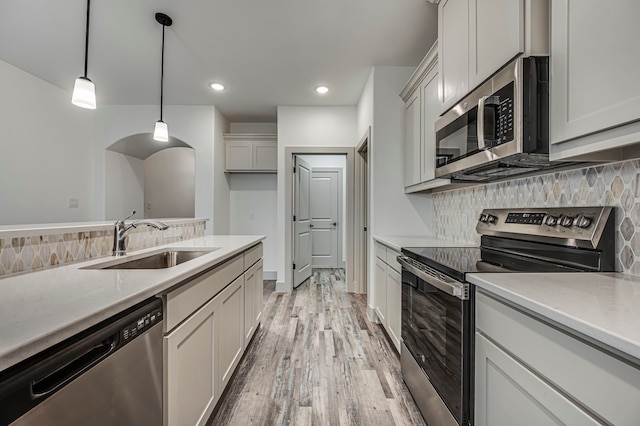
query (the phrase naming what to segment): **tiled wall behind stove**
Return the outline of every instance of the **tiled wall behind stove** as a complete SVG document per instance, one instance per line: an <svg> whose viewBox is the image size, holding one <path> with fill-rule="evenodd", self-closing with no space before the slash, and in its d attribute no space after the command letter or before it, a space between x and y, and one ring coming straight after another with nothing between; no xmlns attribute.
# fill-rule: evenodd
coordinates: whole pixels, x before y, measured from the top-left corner
<svg viewBox="0 0 640 426"><path fill-rule="evenodd" d="M622 162L566 171L442 192L433 194L435 215L434 220L434 232L437 237L480 244L480 237L475 230L477 218L483 208L595 206L616 206L616 242L617 270L640 276L640 160L629 160Z"/></svg>
<svg viewBox="0 0 640 426"><path fill-rule="evenodd" d="M103 257L111 255L113 244L113 230L103 231L94 231L31 236L0 239L0 277L27 272L31 272L60 265ZM161 231L148 227L141 227L134 230L128 235L127 249L132 251L204 236L206 221L172 225L167 231Z"/></svg>

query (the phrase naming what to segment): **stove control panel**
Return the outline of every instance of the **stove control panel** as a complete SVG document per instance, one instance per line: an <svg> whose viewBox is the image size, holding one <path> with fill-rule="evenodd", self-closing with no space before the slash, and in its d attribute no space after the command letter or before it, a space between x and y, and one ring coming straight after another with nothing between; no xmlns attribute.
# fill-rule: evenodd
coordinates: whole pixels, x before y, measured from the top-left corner
<svg viewBox="0 0 640 426"><path fill-rule="evenodd" d="M479 217L476 228L477 232L483 235L489 235L513 238L520 238L533 241L562 240L562 244L576 240L572 245L583 246L596 246L605 226L613 221L613 207L552 207L545 208L484 209Z"/></svg>

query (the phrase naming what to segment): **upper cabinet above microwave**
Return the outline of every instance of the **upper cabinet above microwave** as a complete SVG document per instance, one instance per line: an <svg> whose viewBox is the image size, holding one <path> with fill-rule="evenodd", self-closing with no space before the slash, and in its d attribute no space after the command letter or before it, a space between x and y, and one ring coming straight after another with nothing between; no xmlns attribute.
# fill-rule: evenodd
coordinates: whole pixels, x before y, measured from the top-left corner
<svg viewBox="0 0 640 426"><path fill-rule="evenodd" d="M640 141L640 87L638 83L640 27L637 22L640 12L640 3L636 0L616 0L603 3L592 0L552 0L551 42L550 117L550 160L574 159L595 160L621 160L639 156L634 152Z"/></svg>
<svg viewBox="0 0 640 426"><path fill-rule="evenodd" d="M471 91L519 54L526 56L545 56L549 54L549 0L441 0L438 7L439 71L441 82L440 95L440 113L445 112Z"/></svg>

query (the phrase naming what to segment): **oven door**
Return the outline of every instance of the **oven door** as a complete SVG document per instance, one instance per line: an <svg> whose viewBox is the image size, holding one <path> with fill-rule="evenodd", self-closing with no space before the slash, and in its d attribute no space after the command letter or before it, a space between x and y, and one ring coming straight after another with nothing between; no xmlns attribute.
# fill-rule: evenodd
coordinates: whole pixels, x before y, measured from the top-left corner
<svg viewBox="0 0 640 426"><path fill-rule="evenodd" d="M428 418L438 408L431 406L423 409L424 403L417 399L433 400L433 396L415 397L426 389L433 389L460 426L471 424L472 406L472 381L471 366L473 361L472 350L473 292L467 292L467 298L463 299L460 295L452 295L410 272L404 263L402 273L402 311L401 334L404 345L402 357L410 355L413 361L402 359L403 375L426 420L444 424L441 419ZM413 366L417 366L429 382L421 384L416 382L416 370ZM415 384L413 391L410 381Z"/></svg>

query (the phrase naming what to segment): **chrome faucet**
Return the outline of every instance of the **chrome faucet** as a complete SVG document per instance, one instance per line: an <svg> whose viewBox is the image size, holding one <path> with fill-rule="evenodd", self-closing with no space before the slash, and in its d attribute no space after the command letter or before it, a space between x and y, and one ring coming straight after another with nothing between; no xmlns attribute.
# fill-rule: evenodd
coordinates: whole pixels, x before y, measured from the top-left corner
<svg viewBox="0 0 640 426"><path fill-rule="evenodd" d="M136 212L134 209L131 214L115 222L114 229L113 256L121 256L126 254L126 246L125 239L131 230L141 225L150 226L160 230L166 230L169 226L159 221L151 219L138 220L133 222L128 225L125 225L125 221L133 216Z"/></svg>

